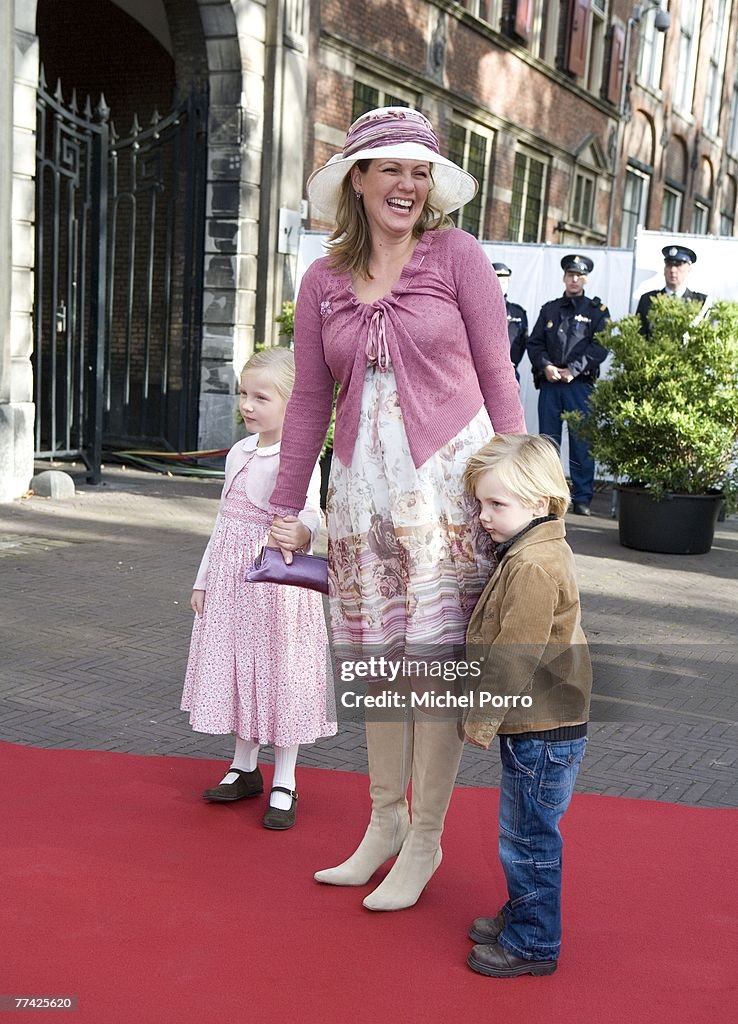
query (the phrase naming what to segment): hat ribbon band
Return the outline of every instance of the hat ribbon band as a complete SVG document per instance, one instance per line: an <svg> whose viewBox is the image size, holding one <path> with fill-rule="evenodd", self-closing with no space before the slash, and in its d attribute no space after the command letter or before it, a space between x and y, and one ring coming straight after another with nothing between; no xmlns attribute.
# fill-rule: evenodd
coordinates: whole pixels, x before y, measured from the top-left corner
<svg viewBox="0 0 738 1024"><path fill-rule="evenodd" d="M433 132L429 130L423 130L421 126L404 123L390 129L385 125L380 127L371 125L369 129L359 128L351 139L347 139L343 152L344 159L350 157L355 153L364 150L412 143L420 145L428 149L435 154L439 154L438 142Z"/></svg>

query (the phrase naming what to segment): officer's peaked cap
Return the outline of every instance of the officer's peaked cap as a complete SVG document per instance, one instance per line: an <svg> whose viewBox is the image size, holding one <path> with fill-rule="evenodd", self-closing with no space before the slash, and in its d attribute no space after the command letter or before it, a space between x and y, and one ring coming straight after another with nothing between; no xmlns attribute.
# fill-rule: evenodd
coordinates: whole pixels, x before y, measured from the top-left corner
<svg viewBox="0 0 738 1024"><path fill-rule="evenodd" d="M561 266L565 272L573 272L586 275L592 271L594 266L593 260L586 256L578 254L570 254L563 257L561 261Z"/></svg>
<svg viewBox="0 0 738 1024"><path fill-rule="evenodd" d="M506 264L502 262L493 262L493 268L498 277L506 277L511 276L512 272L510 268Z"/></svg>
<svg viewBox="0 0 738 1024"><path fill-rule="evenodd" d="M697 257L694 251L687 247L679 244L665 246L662 251L666 263L667 262L695 264Z"/></svg>

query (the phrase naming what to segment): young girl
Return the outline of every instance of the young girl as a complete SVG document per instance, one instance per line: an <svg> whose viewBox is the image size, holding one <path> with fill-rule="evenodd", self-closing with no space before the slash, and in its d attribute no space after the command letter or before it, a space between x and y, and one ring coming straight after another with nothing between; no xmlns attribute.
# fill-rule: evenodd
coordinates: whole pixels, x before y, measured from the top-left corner
<svg viewBox="0 0 738 1024"><path fill-rule="evenodd" d="M219 784L203 793L205 801L228 802L263 793L263 780L256 761L261 744L273 744L275 764L273 786L263 823L266 828L284 830L294 826L296 813L295 768L299 745L336 733L336 723L328 720L326 701L326 662L327 638L321 596L315 592L272 584L248 584L244 577L270 531L274 511L268 501L278 473L280 442L285 411L294 383L294 359L289 349L273 348L252 355L241 373L240 410L250 436L234 445L226 458L224 487L217 519L196 577L191 602L195 617L181 708L190 712L190 722L194 730L214 734L235 733L235 753L231 767ZM313 473L306 506L298 516L289 516L271 534L280 547L293 552L311 545L320 524L319 499L320 478L317 466Z"/></svg>

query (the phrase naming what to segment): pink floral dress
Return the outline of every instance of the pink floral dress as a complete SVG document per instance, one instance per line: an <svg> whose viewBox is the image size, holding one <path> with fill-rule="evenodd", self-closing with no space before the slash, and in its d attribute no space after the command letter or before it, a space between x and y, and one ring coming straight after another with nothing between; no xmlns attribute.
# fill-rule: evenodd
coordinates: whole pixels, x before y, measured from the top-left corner
<svg viewBox="0 0 738 1024"><path fill-rule="evenodd" d="M317 592L268 584L248 584L244 578L268 532L274 512L257 507L248 497L248 475L255 453L236 477L223 501L210 544L203 618L195 618L181 707L190 713L192 729L212 734L232 733L262 744L285 746L314 742L318 737L334 735L337 730L326 687L327 639L322 598Z"/></svg>

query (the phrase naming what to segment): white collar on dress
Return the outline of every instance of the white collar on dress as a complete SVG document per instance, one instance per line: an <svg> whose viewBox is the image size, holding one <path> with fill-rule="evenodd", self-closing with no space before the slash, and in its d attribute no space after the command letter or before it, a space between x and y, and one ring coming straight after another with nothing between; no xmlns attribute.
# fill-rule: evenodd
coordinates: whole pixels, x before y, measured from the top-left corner
<svg viewBox="0 0 738 1024"><path fill-rule="evenodd" d="M245 451L255 451L257 456L262 457L267 457L279 454L281 445L281 441L271 445L260 447L258 446L259 434L253 434L244 439L242 446Z"/></svg>

